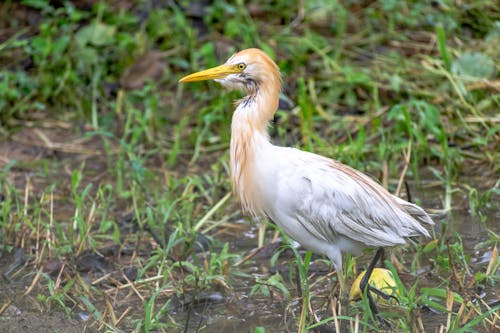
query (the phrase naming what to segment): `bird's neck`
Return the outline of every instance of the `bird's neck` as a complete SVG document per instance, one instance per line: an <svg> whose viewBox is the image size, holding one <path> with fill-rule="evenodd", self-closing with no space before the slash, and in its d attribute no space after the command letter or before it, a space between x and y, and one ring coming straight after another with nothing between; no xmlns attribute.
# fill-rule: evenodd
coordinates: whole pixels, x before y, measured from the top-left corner
<svg viewBox="0 0 500 333"><path fill-rule="evenodd" d="M262 207L259 203L259 190L257 180L259 152L271 146L267 130L268 123L273 117L278 106L279 98L279 87L269 86L263 85L253 93L240 100L232 118L230 150L230 168L233 190L239 197L244 211L254 215L263 215Z"/></svg>

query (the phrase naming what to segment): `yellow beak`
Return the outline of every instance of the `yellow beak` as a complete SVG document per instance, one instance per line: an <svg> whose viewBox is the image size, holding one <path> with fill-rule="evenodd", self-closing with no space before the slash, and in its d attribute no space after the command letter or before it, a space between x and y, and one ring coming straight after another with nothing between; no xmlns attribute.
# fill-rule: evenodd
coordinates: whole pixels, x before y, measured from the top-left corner
<svg viewBox="0 0 500 333"><path fill-rule="evenodd" d="M241 72L235 66L225 65L221 65L216 67L205 70L188 75L180 79L179 82L188 82L201 81L215 79L221 79L225 77L230 74L233 74Z"/></svg>

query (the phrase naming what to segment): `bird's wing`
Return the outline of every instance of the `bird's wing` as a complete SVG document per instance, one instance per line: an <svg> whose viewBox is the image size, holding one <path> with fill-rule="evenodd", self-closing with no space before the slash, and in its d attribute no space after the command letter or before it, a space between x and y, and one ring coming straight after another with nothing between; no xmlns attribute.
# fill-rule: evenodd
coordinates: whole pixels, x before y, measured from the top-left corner
<svg viewBox="0 0 500 333"><path fill-rule="evenodd" d="M278 205L286 206L305 228L318 239L333 241L339 236L346 237L370 246L390 246L405 243L405 237L420 235L429 236L428 232L420 223L433 223L423 209L396 197L392 195L381 186L365 175L347 166L333 160L317 155L290 148L287 160L295 165L286 168L279 183L281 193Z"/></svg>

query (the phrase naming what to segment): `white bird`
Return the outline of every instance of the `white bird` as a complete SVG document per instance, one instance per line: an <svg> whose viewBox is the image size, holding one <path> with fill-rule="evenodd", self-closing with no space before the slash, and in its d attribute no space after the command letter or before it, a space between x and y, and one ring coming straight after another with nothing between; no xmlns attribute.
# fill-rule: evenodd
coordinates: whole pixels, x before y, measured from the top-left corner
<svg viewBox="0 0 500 333"><path fill-rule="evenodd" d="M423 209L391 194L375 181L355 169L329 158L292 148L273 145L267 132L267 128L278 107L281 79L278 66L261 50L253 48L238 52L229 58L225 64L186 76L179 82L189 82L213 79L227 89L244 91L247 95L239 101L232 117L230 149L230 175L234 191L239 197L244 211L256 216L266 216L277 224L286 234L311 251L328 257L336 270L341 291L346 291L342 268L342 251L358 255L364 247L390 247L406 243L406 238L421 235L429 237L429 233L421 224L433 224L432 220ZM365 286L369 278L370 273L366 273ZM378 250L375 262L380 254Z"/></svg>

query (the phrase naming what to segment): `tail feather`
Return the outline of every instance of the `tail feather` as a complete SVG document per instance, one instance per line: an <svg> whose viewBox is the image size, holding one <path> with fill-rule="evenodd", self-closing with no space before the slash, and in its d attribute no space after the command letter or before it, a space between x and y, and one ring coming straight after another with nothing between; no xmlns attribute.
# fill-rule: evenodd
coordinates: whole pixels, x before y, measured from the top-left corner
<svg viewBox="0 0 500 333"><path fill-rule="evenodd" d="M426 213L424 209L414 204L401 199L397 197L395 197L398 203L403 209L405 211L412 217L420 224L430 225L434 225L434 223L430 216ZM429 237L429 233L424 226L420 225L418 226L422 228L418 228L421 233L427 237Z"/></svg>

